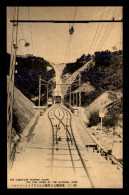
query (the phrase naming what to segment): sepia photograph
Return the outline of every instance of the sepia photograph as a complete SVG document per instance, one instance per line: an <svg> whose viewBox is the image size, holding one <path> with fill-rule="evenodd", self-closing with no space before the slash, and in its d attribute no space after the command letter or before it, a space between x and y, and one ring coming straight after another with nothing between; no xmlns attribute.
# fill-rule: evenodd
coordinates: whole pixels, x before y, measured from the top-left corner
<svg viewBox="0 0 129 195"><path fill-rule="evenodd" d="M7 189L77 189L81 188L90 189L123 189L123 6L6 6L6 27L7 31L6 35L7 43L6 57L7 93Z"/></svg>

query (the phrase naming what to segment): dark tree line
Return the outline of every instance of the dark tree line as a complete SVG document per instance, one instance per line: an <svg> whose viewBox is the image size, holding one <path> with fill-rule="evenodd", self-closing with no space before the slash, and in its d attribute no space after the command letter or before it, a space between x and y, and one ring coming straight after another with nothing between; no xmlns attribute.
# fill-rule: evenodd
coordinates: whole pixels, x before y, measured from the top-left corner
<svg viewBox="0 0 129 195"><path fill-rule="evenodd" d="M33 56L35 57L28 57L24 58L20 57L17 57L16 61L18 62L18 66L16 66L17 72L17 74L15 74L15 85L25 96L31 100L31 98L33 98L36 96L38 96L39 90L39 75L41 75L42 79L48 81L55 76L55 72L51 65L45 60L43 58L37 57ZM41 98L41 104L45 103L46 99L46 87L44 86L41 87L41 91L42 95L44 92L44 98ZM9 74L10 56L11 55L7 54L7 74ZM51 67L52 69L48 71L47 72L47 67ZM35 101L34 102L37 106L38 102L39 101Z"/></svg>
<svg viewBox="0 0 129 195"><path fill-rule="evenodd" d="M82 106L87 106L98 97L103 93L108 90L112 90L113 91L117 90L122 89L123 85L123 60L122 56L123 52L121 51L111 52L107 50L108 51L99 52L95 52L94 57L93 55L94 64L95 65L91 64L90 68L87 69L81 72L81 84L89 82L95 89L96 90L90 93L82 92ZM78 86L72 86L72 91L78 88ZM78 75L75 80L75 84L78 80Z"/></svg>
<svg viewBox="0 0 129 195"><path fill-rule="evenodd" d="M66 66L63 71L62 74L62 76L68 73L71 74L73 73L84 65L84 63L88 62L90 60L91 56L90 54L87 55L87 57L84 53L81 57L76 60L76 62L72 63L70 63L66 64Z"/></svg>

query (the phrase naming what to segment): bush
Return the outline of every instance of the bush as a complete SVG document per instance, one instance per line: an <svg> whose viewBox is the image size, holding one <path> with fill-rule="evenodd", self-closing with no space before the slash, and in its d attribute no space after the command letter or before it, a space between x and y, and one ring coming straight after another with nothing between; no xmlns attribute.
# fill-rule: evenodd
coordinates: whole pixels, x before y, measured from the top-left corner
<svg viewBox="0 0 129 195"><path fill-rule="evenodd" d="M96 125L100 122L99 112L97 111L90 113L88 127L90 127Z"/></svg>
<svg viewBox="0 0 129 195"><path fill-rule="evenodd" d="M118 114L117 114L114 112L111 113L109 118L104 118L103 121L103 125L106 127L113 127L117 125L119 117Z"/></svg>

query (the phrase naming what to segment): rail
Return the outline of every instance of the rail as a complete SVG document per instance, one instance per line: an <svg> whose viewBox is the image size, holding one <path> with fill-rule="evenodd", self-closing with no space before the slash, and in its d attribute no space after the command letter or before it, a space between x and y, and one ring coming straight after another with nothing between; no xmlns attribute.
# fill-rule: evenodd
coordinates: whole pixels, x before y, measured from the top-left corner
<svg viewBox="0 0 129 195"><path fill-rule="evenodd" d="M83 167L85 172L89 179L89 181L91 185L92 188L94 188L93 180L92 179L90 175L87 167L84 161L81 153L76 142L73 132L72 127L71 121L72 121L71 113L66 109L60 105L56 105L55 107L50 110L48 114L50 122L51 122L52 129L53 133L53 139L54 141L55 140L54 137L55 138L54 134L55 134L54 130L54 126L52 120L50 116L50 112L54 112L54 117L59 120L59 124L62 124L64 127L66 131L66 137L68 138L67 143L70 156L72 164L72 166L75 173L76 167L74 164L74 161L71 150L70 143L69 141L71 141L71 145L74 146L78 154L80 160L82 164L82 168ZM68 126L65 125L63 121L65 114L66 111L68 113L70 118L69 125L70 130L69 131ZM61 118L60 118L55 114L55 110L58 108L60 108L61 109L63 113L63 117ZM53 140L53 142L52 153L52 161L54 161L54 146L55 144ZM74 141L74 145L73 143Z"/></svg>

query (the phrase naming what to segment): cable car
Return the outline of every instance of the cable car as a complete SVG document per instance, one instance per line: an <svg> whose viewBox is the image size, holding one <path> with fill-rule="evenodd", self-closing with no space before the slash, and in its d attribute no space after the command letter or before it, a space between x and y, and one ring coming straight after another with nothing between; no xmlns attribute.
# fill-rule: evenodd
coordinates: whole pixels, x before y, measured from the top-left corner
<svg viewBox="0 0 129 195"><path fill-rule="evenodd" d="M73 26L69 29L69 33L70 35L73 34L74 30Z"/></svg>
<svg viewBox="0 0 129 195"><path fill-rule="evenodd" d="M53 102L53 98L51 97L49 97L47 103L49 108L49 106L52 106Z"/></svg>
<svg viewBox="0 0 129 195"><path fill-rule="evenodd" d="M60 104L61 102L61 96L55 96L55 104Z"/></svg>

